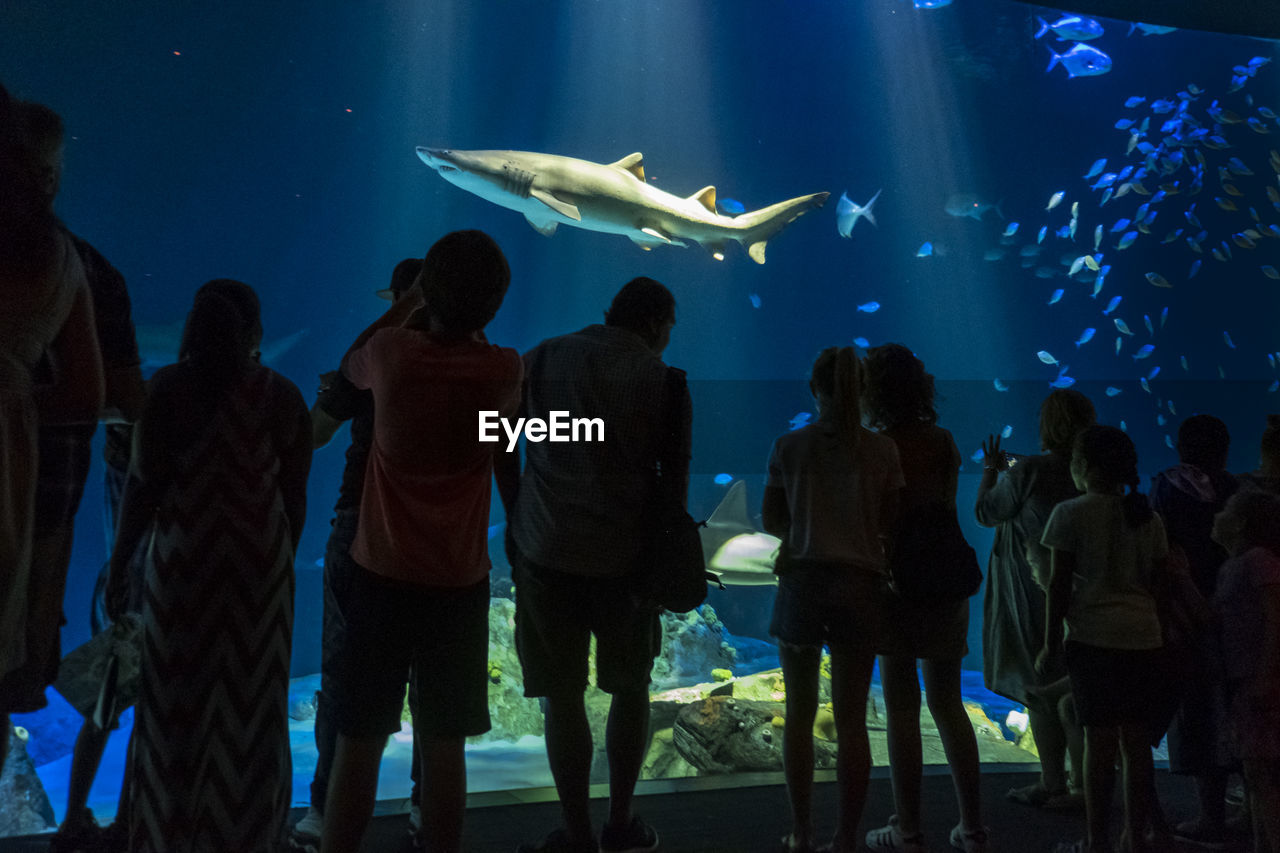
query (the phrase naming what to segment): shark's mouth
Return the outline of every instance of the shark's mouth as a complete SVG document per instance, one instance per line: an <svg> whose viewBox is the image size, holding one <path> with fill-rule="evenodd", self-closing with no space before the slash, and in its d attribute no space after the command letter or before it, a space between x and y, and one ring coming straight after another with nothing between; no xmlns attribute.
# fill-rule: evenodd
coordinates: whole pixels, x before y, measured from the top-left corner
<svg viewBox="0 0 1280 853"><path fill-rule="evenodd" d="M448 165L441 164L438 168L441 173L450 172L455 172L460 170L456 168Z"/></svg>
<svg viewBox="0 0 1280 853"><path fill-rule="evenodd" d="M531 192L532 184L535 178L535 174L515 167L510 164L504 164L502 172L503 190L523 198L528 198Z"/></svg>

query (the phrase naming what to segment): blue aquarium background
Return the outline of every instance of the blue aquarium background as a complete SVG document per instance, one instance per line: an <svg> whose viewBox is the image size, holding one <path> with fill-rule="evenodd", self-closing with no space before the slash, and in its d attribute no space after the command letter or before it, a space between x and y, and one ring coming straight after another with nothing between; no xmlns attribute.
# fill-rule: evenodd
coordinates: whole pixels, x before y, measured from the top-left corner
<svg viewBox="0 0 1280 853"><path fill-rule="evenodd" d="M0 6L0 79L14 94L49 104L63 116L68 131L60 215L126 275L147 371L171 360L194 289L214 276L248 281L262 297L265 356L313 401L318 379L386 305L375 296L396 264L454 228L483 228L503 245L514 279L488 337L519 349L595 321L624 281L645 274L669 285L679 305L666 361L688 371L694 400L693 515L709 515L735 479L747 481L750 512L758 514L770 442L813 410L806 379L815 354L828 345L907 343L937 377L941 418L965 456L958 504L969 541L985 555L992 536L971 520L982 438L998 432L1013 452L1038 452L1037 409L1052 386L1073 384L1094 399L1101 421L1124 426L1137 442L1144 478L1174 463L1178 423L1198 411L1222 416L1232 431L1231 470L1254 469L1265 414L1280 410L1280 153L1280 67L1276 41L1099 19L1102 35L1078 44L1039 30L1065 13L1007 0L813 2L475 3L189 4L13 3ZM726 215L821 191L832 195L771 240L763 266L732 244L721 262L696 244L643 251L624 237L565 227L547 239L517 214L446 183L414 154L417 146L545 152L607 163L641 151L649 182L682 197L714 184ZM298 592L292 675L300 680L319 671L321 562L347 443L346 430L314 456L307 525L297 559ZM64 651L88 640L92 585L105 556L99 455L81 509L67 594ZM712 591L713 624L738 650L733 675L776 665L765 642L772 587ZM19 719L57 815L63 810L69 754L79 720L51 691L51 709ZM520 748L484 743L471 756L472 788L549 784L539 739ZM307 798L309 728L299 721L294 802ZM120 775L108 756L92 804L109 817ZM879 192L873 216L840 235L841 196L863 205ZM981 593L973 601L966 670L981 672ZM976 673L969 692L999 725L1011 706L982 690ZM384 761L383 796L403 796L404 765ZM495 533L495 595L505 595L510 573ZM712 680L711 671L683 676L684 684ZM313 682L299 681L295 693L304 704Z"/></svg>

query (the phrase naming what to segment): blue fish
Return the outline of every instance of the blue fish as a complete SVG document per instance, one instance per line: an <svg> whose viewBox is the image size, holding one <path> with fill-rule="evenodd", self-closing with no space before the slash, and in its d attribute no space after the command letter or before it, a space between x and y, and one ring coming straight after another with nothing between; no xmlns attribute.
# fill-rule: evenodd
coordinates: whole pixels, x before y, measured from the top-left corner
<svg viewBox="0 0 1280 853"><path fill-rule="evenodd" d="M1160 327L1163 329L1167 320L1169 309L1166 305L1162 310L1160 317Z"/></svg>
<svg viewBox="0 0 1280 853"><path fill-rule="evenodd" d="M1019 227L1019 222L1013 221L1007 226L1002 235L1005 237L1011 237L1015 235Z"/></svg>
<svg viewBox="0 0 1280 853"><path fill-rule="evenodd" d="M1056 388L1068 388L1075 384L1076 380L1072 377L1065 375L1061 375L1049 383L1050 386Z"/></svg>
<svg viewBox="0 0 1280 853"><path fill-rule="evenodd" d="M1055 365L1059 364L1058 360L1052 356L1049 352L1041 350L1037 354L1038 359L1043 363L1049 365Z"/></svg>
<svg viewBox="0 0 1280 853"><path fill-rule="evenodd" d="M1133 334L1125 321L1120 318L1114 318L1113 322L1117 330L1121 332L1124 335L1132 336Z"/></svg>
<svg viewBox="0 0 1280 853"><path fill-rule="evenodd" d="M1146 98L1142 96L1130 96L1124 103L1125 108L1132 108L1140 105L1145 102Z"/></svg>
<svg viewBox="0 0 1280 853"><path fill-rule="evenodd" d="M1144 377L1140 377L1139 380L1140 385L1145 392L1149 394L1151 393L1150 387L1146 378Z"/></svg>
<svg viewBox="0 0 1280 853"><path fill-rule="evenodd" d="M984 461L985 457L984 449L980 448L971 455L970 460L976 463L980 463Z"/></svg>
<svg viewBox="0 0 1280 853"><path fill-rule="evenodd" d="M1130 118L1125 118L1116 121L1114 125L1115 129L1125 130L1131 127L1135 122L1135 120Z"/></svg>
<svg viewBox="0 0 1280 853"><path fill-rule="evenodd" d="M1081 177L1087 180L1101 174L1107 163L1107 158L1100 158L1094 162L1086 174Z"/></svg>
<svg viewBox="0 0 1280 853"><path fill-rule="evenodd" d="M995 388L998 392L1006 392L1010 389L1008 385L998 378L993 380L993 384Z"/></svg>
<svg viewBox="0 0 1280 853"><path fill-rule="evenodd" d="M720 473L715 476L714 479L715 484L720 485L727 485L733 481L732 475L725 473Z"/></svg>
<svg viewBox="0 0 1280 853"><path fill-rule="evenodd" d="M1132 245L1136 240L1138 236L1138 231L1129 231L1122 235L1117 245L1117 250L1122 250Z"/></svg>
<svg viewBox="0 0 1280 853"><path fill-rule="evenodd" d="M1131 220L1127 218L1122 218L1117 220L1110 230L1113 233L1117 233L1125 230L1130 225Z"/></svg>
<svg viewBox="0 0 1280 853"><path fill-rule="evenodd" d="M1109 172L1102 175L1090 188L1095 190L1102 189L1112 186L1118 178L1118 174Z"/></svg>
<svg viewBox="0 0 1280 853"><path fill-rule="evenodd" d="M1088 45L1078 43L1064 54L1058 54L1048 47L1051 57L1045 72L1051 71L1056 65L1061 64L1070 78L1101 75L1111 71L1112 60L1106 53Z"/></svg>
<svg viewBox="0 0 1280 853"><path fill-rule="evenodd" d="M1160 366L1154 366L1147 376L1148 380L1156 378L1159 374L1161 370Z"/></svg>
<svg viewBox="0 0 1280 853"><path fill-rule="evenodd" d="M761 298L757 293L749 294L749 300L753 308L760 309L762 302Z"/></svg>
<svg viewBox="0 0 1280 853"><path fill-rule="evenodd" d="M1051 295L1049 299L1047 304L1052 305L1057 303L1062 297L1065 291L1062 289L1056 289Z"/></svg>
<svg viewBox="0 0 1280 853"><path fill-rule="evenodd" d="M1037 240L1037 244L1042 243L1046 235L1048 230L1047 226L1042 226L1038 233Z"/></svg>
<svg viewBox="0 0 1280 853"><path fill-rule="evenodd" d="M1200 259L1196 259L1192 264L1188 275L1188 279L1194 278L1194 277L1198 272L1200 268L1202 263Z"/></svg>
<svg viewBox="0 0 1280 853"><path fill-rule="evenodd" d="M1093 339L1096 332L1095 328L1090 327L1083 330L1079 338L1075 343L1078 348Z"/></svg>
<svg viewBox="0 0 1280 853"><path fill-rule="evenodd" d="M914 0L913 4L916 9L934 9L949 6L953 0Z"/></svg>
<svg viewBox="0 0 1280 853"><path fill-rule="evenodd" d="M1143 23L1131 23L1128 35L1132 35L1135 30L1139 31L1145 36L1166 34L1174 31L1178 28L1168 26Z"/></svg>
<svg viewBox="0 0 1280 853"><path fill-rule="evenodd" d="M1153 344L1145 344L1132 356L1134 360L1144 359L1151 355L1155 348Z"/></svg>
<svg viewBox="0 0 1280 853"><path fill-rule="evenodd" d="M1180 365L1184 371L1189 372L1189 367L1187 359L1185 356L1180 356Z"/></svg>
<svg viewBox="0 0 1280 853"><path fill-rule="evenodd" d="M1010 425L1006 425L1001 432L1001 438L1008 438L1012 436L1013 432L1013 427Z"/></svg>
<svg viewBox="0 0 1280 853"><path fill-rule="evenodd" d="M1230 334L1226 331L1224 331L1223 334L1224 341L1227 346L1232 349L1236 349L1236 346L1232 340Z"/></svg>
<svg viewBox="0 0 1280 853"><path fill-rule="evenodd" d="M1111 299L1107 306L1102 312L1105 316L1111 314L1118 306L1122 300L1122 296L1117 295Z"/></svg>
<svg viewBox="0 0 1280 853"><path fill-rule="evenodd" d="M879 310L881 306L879 302L873 301L872 301L858 305L856 308L857 312L873 313Z"/></svg>
<svg viewBox="0 0 1280 853"><path fill-rule="evenodd" d="M1106 396L1110 397L1114 397L1120 395L1123 390L1114 386L1108 386L1105 390Z"/></svg>
<svg viewBox="0 0 1280 853"><path fill-rule="evenodd" d="M812 415L810 412L799 412L789 420L789 424L792 431L799 429L805 426L810 422Z"/></svg>
<svg viewBox="0 0 1280 853"><path fill-rule="evenodd" d="M718 200L717 204L723 213L732 216L736 216L745 212L745 206L739 201L735 199L725 197Z"/></svg>
<svg viewBox="0 0 1280 853"><path fill-rule="evenodd" d="M1104 32L1103 28L1099 22L1091 18L1074 15L1065 15L1053 23L1048 23L1044 18L1037 16L1040 28L1033 38L1038 39L1051 31L1061 40L1080 41L1085 41L1100 37Z"/></svg>
<svg viewBox="0 0 1280 853"><path fill-rule="evenodd" d="M853 337L853 343L861 349L870 349L870 341L864 337Z"/></svg>
<svg viewBox="0 0 1280 853"><path fill-rule="evenodd" d="M1151 319L1149 315L1145 314L1143 316L1144 323L1149 332L1150 335L1154 336L1154 327Z"/></svg>
<svg viewBox="0 0 1280 853"><path fill-rule="evenodd" d="M926 242L921 245L916 254L916 257L927 257L933 255L933 247L930 242Z"/></svg>
<svg viewBox="0 0 1280 853"><path fill-rule="evenodd" d="M1153 113L1158 114L1166 114L1172 111L1178 106L1177 102L1170 99L1160 99L1151 103L1150 107Z"/></svg>

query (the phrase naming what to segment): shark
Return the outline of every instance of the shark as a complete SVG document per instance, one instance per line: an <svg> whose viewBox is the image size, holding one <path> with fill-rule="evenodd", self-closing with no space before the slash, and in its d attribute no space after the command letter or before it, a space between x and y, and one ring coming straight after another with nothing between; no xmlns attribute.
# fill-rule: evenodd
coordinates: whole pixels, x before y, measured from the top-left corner
<svg viewBox="0 0 1280 853"><path fill-rule="evenodd" d="M504 150L457 150L417 147L418 157L447 181L490 202L522 213L535 230L550 238L561 224L595 231L626 236L646 251L661 245L686 247L688 240L704 246L716 260L723 260L727 244L732 240L745 247L751 260L763 265L767 242L803 213L822 206L830 194L821 192L794 198L753 211L727 217L716 212L716 187L708 186L685 198L653 187L645 178L643 154L637 152L608 164L552 154Z"/></svg>
<svg viewBox="0 0 1280 853"><path fill-rule="evenodd" d="M777 577L773 571L781 539L756 529L748 516L745 480L736 480L730 486L725 496L700 531L701 541L707 570L721 586L760 586L777 584Z"/></svg>

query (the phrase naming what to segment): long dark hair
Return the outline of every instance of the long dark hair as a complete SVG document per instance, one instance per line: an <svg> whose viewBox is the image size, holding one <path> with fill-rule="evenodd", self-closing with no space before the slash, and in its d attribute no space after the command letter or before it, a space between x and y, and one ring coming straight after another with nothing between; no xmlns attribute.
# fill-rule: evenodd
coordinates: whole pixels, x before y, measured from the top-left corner
<svg viewBox="0 0 1280 853"><path fill-rule="evenodd" d="M53 261L57 244L57 223L46 189L37 151L48 140L35 137L54 130L47 121L38 123L37 119L52 117L57 133L61 133L60 121L55 113L43 106L14 99L0 86L0 275L18 278L32 278L43 274Z"/></svg>
<svg viewBox="0 0 1280 853"><path fill-rule="evenodd" d="M1135 446L1127 434L1115 427L1103 425L1085 427L1075 438L1073 454L1084 464L1086 470L1095 471L1111 484L1129 488L1124 497L1124 511L1127 524L1132 528L1142 527L1155 515L1146 495L1139 491L1140 480L1137 467L1138 458Z"/></svg>
<svg viewBox="0 0 1280 853"><path fill-rule="evenodd" d="M902 344L890 343L872 348L863 360L864 377L861 404L869 424L879 429L889 430L914 424L936 424L938 417L934 404L935 394L935 378L926 371L923 362Z"/></svg>
<svg viewBox="0 0 1280 853"><path fill-rule="evenodd" d="M197 292L184 329L179 358L195 367L203 377L216 387L227 387L251 362L252 345L261 333L258 295L245 283L229 279L215 279L202 286Z"/></svg>
<svg viewBox="0 0 1280 853"><path fill-rule="evenodd" d="M815 361L811 372L810 387L815 396L823 396L832 411L824 413L837 428L841 439L853 448L860 443L862 428L862 417L860 400L861 386L861 364L853 347L829 347L821 352Z"/></svg>

